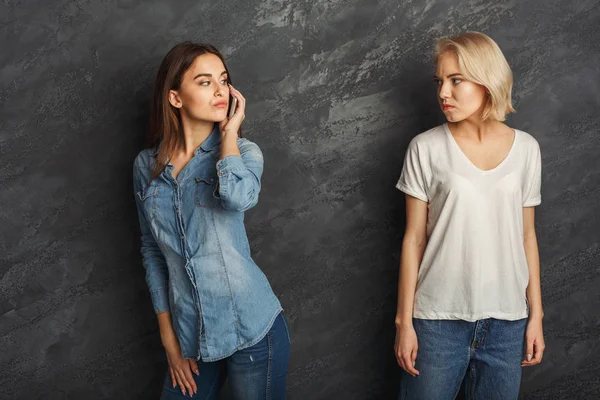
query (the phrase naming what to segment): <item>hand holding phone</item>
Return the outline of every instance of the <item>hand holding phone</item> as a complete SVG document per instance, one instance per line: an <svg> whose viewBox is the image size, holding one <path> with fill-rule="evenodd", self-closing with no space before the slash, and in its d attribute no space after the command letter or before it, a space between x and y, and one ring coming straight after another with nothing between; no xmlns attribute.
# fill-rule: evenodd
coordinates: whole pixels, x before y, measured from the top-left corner
<svg viewBox="0 0 600 400"><path fill-rule="evenodd" d="M230 119L235 113L237 107L237 103L238 101L236 97L230 96L231 100L230 101L230 109L228 117Z"/></svg>
<svg viewBox="0 0 600 400"><path fill-rule="evenodd" d="M231 136L240 135L240 127L245 117L245 99L242 94L230 85L230 97L229 110L226 117L219 125L222 133L231 132L236 134Z"/></svg>

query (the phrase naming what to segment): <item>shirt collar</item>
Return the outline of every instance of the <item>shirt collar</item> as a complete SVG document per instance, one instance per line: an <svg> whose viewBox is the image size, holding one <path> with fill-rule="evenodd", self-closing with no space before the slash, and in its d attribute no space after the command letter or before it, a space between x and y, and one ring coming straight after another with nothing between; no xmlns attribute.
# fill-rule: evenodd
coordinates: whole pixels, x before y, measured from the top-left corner
<svg viewBox="0 0 600 400"><path fill-rule="evenodd" d="M208 152L212 150L220 144L221 135L220 134L219 124L215 123L213 129L211 133L199 147L195 150L195 154L198 154L200 150L205 151L203 152ZM160 143L155 149L154 153L154 157L157 157L160 147Z"/></svg>
<svg viewBox="0 0 600 400"><path fill-rule="evenodd" d="M213 129L211 133L199 147L196 151L197 155L198 149L202 149L204 152L208 152L212 150L220 144L221 135L220 134L219 124L215 123Z"/></svg>

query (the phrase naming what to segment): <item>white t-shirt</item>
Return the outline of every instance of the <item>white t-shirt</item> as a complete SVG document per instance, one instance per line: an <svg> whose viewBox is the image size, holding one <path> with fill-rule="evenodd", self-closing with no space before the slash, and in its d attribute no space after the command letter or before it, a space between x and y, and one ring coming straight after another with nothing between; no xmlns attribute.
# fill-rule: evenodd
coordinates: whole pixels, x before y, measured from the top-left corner
<svg viewBox="0 0 600 400"><path fill-rule="evenodd" d="M517 129L511 149L505 159L495 168L485 171L475 166L460 149L446 123L418 135L410 142L397 188L406 193L428 203L427 232L428 241L418 273L413 317L425 319L457 319L473 321L485 318L515 320L528 317L526 294L529 276L523 241L523 207L535 206L541 203L541 158L538 141L527 133Z"/></svg>

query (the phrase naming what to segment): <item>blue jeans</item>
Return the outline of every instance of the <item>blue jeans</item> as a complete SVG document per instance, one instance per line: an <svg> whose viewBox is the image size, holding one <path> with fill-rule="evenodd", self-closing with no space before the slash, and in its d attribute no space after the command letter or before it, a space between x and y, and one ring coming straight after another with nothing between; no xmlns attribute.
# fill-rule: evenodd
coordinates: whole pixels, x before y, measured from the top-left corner
<svg viewBox="0 0 600 400"><path fill-rule="evenodd" d="M268 333L260 342L253 346L236 352L225 359L213 362L206 362L198 361L199 376L192 373L198 390L191 398L201 400L216 400L223 383L228 378L234 399L239 400L284 400L286 396L286 378L290 353L290 340L288 326L282 311L277 317ZM189 394L184 396L178 386L173 388L170 374L168 371L163 386L161 400L184 399L190 399Z"/></svg>
<svg viewBox="0 0 600 400"><path fill-rule="evenodd" d="M420 373L414 378L402 369L401 376L399 399L404 400L426 399L447 400L455 399L464 378L466 398L490 400L499 399L518 399L521 376L521 362L524 358L526 319L510 321L489 318L472 322L460 320L427 320L414 318L413 322L418 342L418 349L415 367Z"/></svg>

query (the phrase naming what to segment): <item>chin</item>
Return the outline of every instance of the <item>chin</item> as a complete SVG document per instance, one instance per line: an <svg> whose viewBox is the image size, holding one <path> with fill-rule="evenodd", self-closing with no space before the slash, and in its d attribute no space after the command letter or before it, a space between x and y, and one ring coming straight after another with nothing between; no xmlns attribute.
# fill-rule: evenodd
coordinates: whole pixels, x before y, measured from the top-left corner
<svg viewBox="0 0 600 400"><path fill-rule="evenodd" d="M463 117L445 113L445 116L448 122L450 122L454 123L459 122L465 119Z"/></svg>
<svg viewBox="0 0 600 400"><path fill-rule="evenodd" d="M222 111L222 112L209 113L211 114L205 116L205 118L200 118L204 120L212 122L219 123L225 120L227 115L226 111Z"/></svg>

